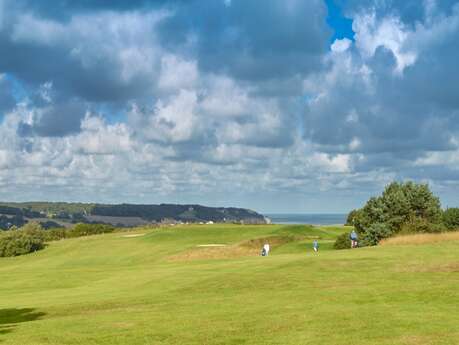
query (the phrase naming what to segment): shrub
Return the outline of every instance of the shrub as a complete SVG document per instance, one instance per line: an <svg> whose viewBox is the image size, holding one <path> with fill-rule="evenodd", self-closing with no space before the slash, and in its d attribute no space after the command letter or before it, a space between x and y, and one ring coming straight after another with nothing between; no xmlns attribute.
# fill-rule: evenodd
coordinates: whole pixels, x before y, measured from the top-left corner
<svg viewBox="0 0 459 345"><path fill-rule="evenodd" d="M113 226L102 224L77 224L73 229L69 230L62 228L57 228L46 230L44 230L40 224L36 222L29 222L20 229L12 231L5 231L0 236L0 257L21 255L33 252L44 248L44 243L70 237L76 237L114 232L115 228Z"/></svg>
<svg viewBox="0 0 459 345"><path fill-rule="evenodd" d="M69 233L69 231L64 228L51 228L53 229L44 230L42 233L43 238L45 242L61 240L62 239L69 237L68 231Z"/></svg>
<svg viewBox="0 0 459 345"><path fill-rule="evenodd" d="M39 223L32 221L27 223L20 228L20 230L30 233L42 232L43 228Z"/></svg>
<svg viewBox="0 0 459 345"><path fill-rule="evenodd" d="M443 212L442 219L444 224L448 230L450 230L459 229L459 208L448 208Z"/></svg>
<svg viewBox="0 0 459 345"><path fill-rule="evenodd" d="M10 231L6 232L0 236L0 257L6 257L22 255L40 250L44 248L44 243L43 239L40 235L40 233L35 230L30 230L26 231L21 229L22 230Z"/></svg>
<svg viewBox="0 0 459 345"><path fill-rule="evenodd" d="M336 240L333 247L335 248L333 249L350 249L351 247L350 233L344 233L340 235L339 235Z"/></svg>
<svg viewBox="0 0 459 345"><path fill-rule="evenodd" d="M70 238L71 237L76 237L92 235L107 233L112 233L115 229L113 226L104 224L93 224L79 223L74 226L75 227L68 232Z"/></svg>
<svg viewBox="0 0 459 345"><path fill-rule="evenodd" d="M401 228L400 233L404 234L427 233L438 233L446 230L446 227L441 223L432 223L425 219L418 217L411 217L407 222L403 224Z"/></svg>
<svg viewBox="0 0 459 345"><path fill-rule="evenodd" d="M363 246L373 246L378 244L382 239L390 237L393 233L393 232L387 224L381 223L375 223L368 227L364 233L363 240L361 241Z"/></svg>

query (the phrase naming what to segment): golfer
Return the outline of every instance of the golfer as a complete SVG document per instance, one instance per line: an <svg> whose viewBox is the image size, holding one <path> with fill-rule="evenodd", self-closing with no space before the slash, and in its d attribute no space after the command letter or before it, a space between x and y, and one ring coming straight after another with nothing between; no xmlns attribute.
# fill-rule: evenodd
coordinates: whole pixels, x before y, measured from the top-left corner
<svg viewBox="0 0 459 345"><path fill-rule="evenodd" d="M358 236L356 232L354 231L356 230L352 230L351 234L350 232L351 248L356 248L358 245Z"/></svg>
<svg viewBox="0 0 459 345"><path fill-rule="evenodd" d="M314 240L313 243L313 250L316 252L318 252L319 248L319 244L317 240Z"/></svg>
<svg viewBox="0 0 459 345"><path fill-rule="evenodd" d="M270 245L267 243L265 243L263 247L263 248L265 251L267 257L269 254L270 249Z"/></svg>

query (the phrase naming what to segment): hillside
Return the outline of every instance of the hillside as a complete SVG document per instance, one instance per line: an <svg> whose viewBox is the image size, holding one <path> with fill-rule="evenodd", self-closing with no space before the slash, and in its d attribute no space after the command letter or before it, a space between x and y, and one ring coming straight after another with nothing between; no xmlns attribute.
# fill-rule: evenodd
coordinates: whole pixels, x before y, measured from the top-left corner
<svg viewBox="0 0 459 345"><path fill-rule="evenodd" d="M214 224L178 226L71 239L52 243L45 250L20 257L0 259L0 344L66 345L207 344L256 344L393 345L413 345L420 344L451 345L459 343L459 296L458 287L459 240L411 245L391 245L351 250L335 251L331 249L334 238L346 229L339 227L323 227L266 225L258 226ZM258 257L260 245L268 240L274 247L270 257ZM313 239L319 239L321 246L318 256L310 250Z"/></svg>
<svg viewBox="0 0 459 345"><path fill-rule="evenodd" d="M20 226L31 220L38 221L46 227L69 226L73 223L81 222L94 223L104 223L122 227L129 227L157 223L196 223L207 222L261 224L266 224L266 218L257 212L247 209L228 207L208 207L200 205L185 205L169 204L151 205L129 204L110 205L104 204L67 203L39 202L12 203L0 202L0 229L7 229L13 225Z"/></svg>

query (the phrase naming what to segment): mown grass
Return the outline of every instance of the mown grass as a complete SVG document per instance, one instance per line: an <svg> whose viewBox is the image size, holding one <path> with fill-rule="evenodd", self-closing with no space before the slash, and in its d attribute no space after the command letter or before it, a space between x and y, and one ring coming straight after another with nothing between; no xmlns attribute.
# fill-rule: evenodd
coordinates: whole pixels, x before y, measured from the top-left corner
<svg viewBox="0 0 459 345"><path fill-rule="evenodd" d="M0 259L0 344L62 345L85 344L295 344L459 344L459 277L454 265L459 261L459 240L413 246L390 246L338 251L331 250L332 240L346 229L338 227L277 226L202 225L143 230L144 236L126 237L119 233L72 239L52 243L45 250L21 257ZM274 247L269 257L234 255L230 257L198 257L192 260L170 260L178 255L195 250L199 245L218 244L237 247L271 237L290 239ZM318 237L321 245L319 254L312 253L311 242Z"/></svg>

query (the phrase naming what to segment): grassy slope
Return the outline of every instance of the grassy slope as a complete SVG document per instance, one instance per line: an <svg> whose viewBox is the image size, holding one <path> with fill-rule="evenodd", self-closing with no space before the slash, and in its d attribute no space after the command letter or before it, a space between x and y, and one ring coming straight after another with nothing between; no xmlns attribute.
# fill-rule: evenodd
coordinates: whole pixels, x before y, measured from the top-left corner
<svg viewBox="0 0 459 345"><path fill-rule="evenodd" d="M144 237L124 238L122 233L74 239L53 243L44 251L21 257L0 259L0 344L86 344L318 344L459 344L459 276L457 266L459 259L459 241L413 246L392 246L340 251L329 250L333 238L344 229L338 228L311 229L304 227L214 225L210 226L190 226L148 231ZM288 243L274 249L270 257L243 257L220 260L170 261L169 257L203 244L216 243L230 244L269 235L296 236L297 241ZM320 236L321 251L318 256L312 253L310 244L315 236Z"/></svg>

